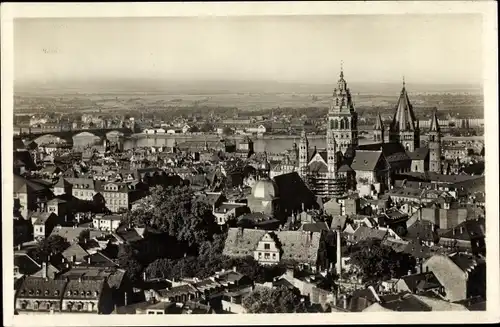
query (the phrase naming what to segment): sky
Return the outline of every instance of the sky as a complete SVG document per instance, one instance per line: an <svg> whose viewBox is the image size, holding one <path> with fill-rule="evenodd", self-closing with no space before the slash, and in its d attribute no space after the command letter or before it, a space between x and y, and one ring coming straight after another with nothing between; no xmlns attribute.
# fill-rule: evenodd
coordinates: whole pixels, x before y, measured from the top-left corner
<svg viewBox="0 0 500 327"><path fill-rule="evenodd" d="M400 82L404 76L407 83L462 84L478 84L482 82L482 23L480 15L375 15L228 17L114 18L16 19L14 23L14 70L15 82L46 82L54 80L84 80L134 78L146 78L172 80L261 80L308 83L331 83L337 80L342 61L346 80L360 82Z"/></svg>

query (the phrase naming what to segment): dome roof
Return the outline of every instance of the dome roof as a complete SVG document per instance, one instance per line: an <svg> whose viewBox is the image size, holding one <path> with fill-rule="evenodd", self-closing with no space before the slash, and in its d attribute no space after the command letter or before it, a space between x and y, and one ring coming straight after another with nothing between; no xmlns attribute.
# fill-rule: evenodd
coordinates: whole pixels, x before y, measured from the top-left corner
<svg viewBox="0 0 500 327"><path fill-rule="evenodd" d="M252 197L257 199L270 200L278 197L279 195L277 184L273 181L269 179L264 179L256 182L252 189Z"/></svg>

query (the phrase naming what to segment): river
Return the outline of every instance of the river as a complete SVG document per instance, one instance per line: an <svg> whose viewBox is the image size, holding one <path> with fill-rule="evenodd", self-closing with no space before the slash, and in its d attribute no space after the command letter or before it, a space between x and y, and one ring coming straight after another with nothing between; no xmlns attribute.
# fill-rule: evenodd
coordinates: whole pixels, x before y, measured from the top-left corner
<svg viewBox="0 0 500 327"><path fill-rule="evenodd" d="M181 144L184 140L195 139L201 141L205 140L203 136L194 136L190 138L185 136L179 137L162 135L160 136L149 135L151 136L140 135L126 140L124 146L125 150L137 147L159 147L161 146L172 147L176 139ZM257 152L262 152L266 151L270 153L279 153L287 149L291 149L294 143L298 144L300 137L298 136L281 136L277 138L266 137L264 138L253 138L254 146L254 150ZM310 147L326 148L326 138L322 136L310 136L309 141ZM452 137L447 136L443 137L443 141L477 141L484 140L484 137L480 136L474 137ZM366 138L359 138L359 145L365 144L374 143L369 134ZM421 136L422 141L426 139L426 136ZM212 140L215 138L211 137L208 139Z"/></svg>

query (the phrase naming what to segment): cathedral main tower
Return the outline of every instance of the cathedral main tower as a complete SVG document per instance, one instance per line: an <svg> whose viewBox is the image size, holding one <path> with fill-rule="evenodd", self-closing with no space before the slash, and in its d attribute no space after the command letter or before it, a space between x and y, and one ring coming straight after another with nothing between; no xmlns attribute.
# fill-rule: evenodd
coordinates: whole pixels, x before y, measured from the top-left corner
<svg viewBox="0 0 500 327"><path fill-rule="evenodd" d="M390 135L389 133L390 142L401 143L408 152L412 152L420 147L420 132L418 120L417 120L413 110L413 106L411 105L405 85L403 80L403 87L400 94L393 119L390 128Z"/></svg>
<svg viewBox="0 0 500 327"><path fill-rule="evenodd" d="M340 77L334 90L333 96L328 115L328 123L327 130L331 133L330 135L334 138L337 149L345 155L348 149L355 150L358 145L358 140L357 121L358 117L354 107L350 91L344 78L343 68L341 67Z"/></svg>

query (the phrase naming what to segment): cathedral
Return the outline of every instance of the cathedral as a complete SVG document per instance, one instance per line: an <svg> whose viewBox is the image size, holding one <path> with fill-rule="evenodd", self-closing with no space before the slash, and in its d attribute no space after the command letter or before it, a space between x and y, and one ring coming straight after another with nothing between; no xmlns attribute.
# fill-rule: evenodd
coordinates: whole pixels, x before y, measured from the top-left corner
<svg viewBox="0 0 500 327"><path fill-rule="evenodd" d="M334 90L327 119L326 149L310 148L306 133L302 132L298 148L298 172L316 195L328 198L338 198L343 196L350 190L362 191L364 195L378 195L391 186L394 175L409 172L424 172L429 171L441 173L441 147L440 130L436 112L433 113L428 139L428 147L420 147L420 129L409 98L404 80L398 101L395 107L394 116L388 128L388 142L386 142L386 128L380 115L377 116L373 131L373 143L369 144L359 145L358 138L358 118L352 99L350 90L344 77L342 68L339 79Z"/></svg>

